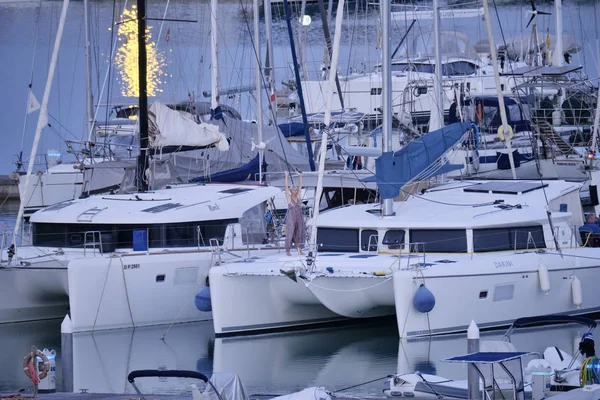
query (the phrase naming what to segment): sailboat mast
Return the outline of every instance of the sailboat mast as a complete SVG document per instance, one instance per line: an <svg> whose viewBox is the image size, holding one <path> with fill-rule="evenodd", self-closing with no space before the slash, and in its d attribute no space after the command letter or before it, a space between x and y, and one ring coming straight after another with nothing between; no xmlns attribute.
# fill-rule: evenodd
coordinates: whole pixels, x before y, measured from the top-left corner
<svg viewBox="0 0 600 400"><path fill-rule="evenodd" d="M515 163L514 162L508 123L503 95L501 88L497 58L497 53L491 27L490 17L489 13L488 0L483 0L484 14L489 42L490 48L490 56L493 67L496 87L498 98L502 128L507 149L513 179L516 179Z"/></svg>
<svg viewBox="0 0 600 400"><path fill-rule="evenodd" d="M391 52L390 33L391 21L390 0L381 0L380 7L383 39L382 42L382 119L383 123L382 130L382 152L387 152L392 151L392 103ZM383 200L383 216L389 216L393 215L393 198Z"/></svg>
<svg viewBox="0 0 600 400"><path fill-rule="evenodd" d="M430 119L439 121L440 125L444 126L444 95L442 81L443 83L443 74L441 50L441 38L440 25L439 4L439 0L433 0L434 35L435 47L435 69L434 88L436 99L437 107L434 107L431 112L436 112L438 116ZM435 127L437 130L439 127Z"/></svg>
<svg viewBox="0 0 600 400"><path fill-rule="evenodd" d="M272 33L272 9L271 0L264 0L265 31L266 36L267 48L267 55L268 69L266 69L267 81L268 88L270 97L269 102L271 102L272 98L275 93L274 83L275 79L274 68L273 42Z"/></svg>
<svg viewBox="0 0 600 400"><path fill-rule="evenodd" d="M93 115L92 75L91 60L91 49L89 27L89 0L84 0L84 16L85 38L85 47L86 69L86 126L88 133L88 141L92 140L94 126Z"/></svg>
<svg viewBox="0 0 600 400"><path fill-rule="evenodd" d="M259 0L253 0L254 18L254 34L255 38L256 66L255 64L256 70L256 115L258 138L259 147L258 151L259 157L259 182L262 183L262 172L263 152L262 148L263 136L262 102L262 80L260 56L260 31L259 20L260 16L259 9Z"/></svg>
<svg viewBox="0 0 600 400"><path fill-rule="evenodd" d="M49 67L48 74L39 113L37 125L35 134L29 159L26 177L22 199L29 199L29 185L42 131L48 122L48 104L55 70L57 62L58 54L63 33L67 12L69 4L69 0L63 0L63 4L60 17ZM19 207L18 213L13 233L13 241L12 245L16 246L16 239L18 235L22 218L24 213L25 201L21 201Z"/></svg>
<svg viewBox="0 0 600 400"><path fill-rule="evenodd" d="M138 44L138 69L139 91L139 132L140 148L137 163L137 187L139 192L145 192L148 188L148 184L145 178L145 171L148 165L147 146L148 148L148 110L147 87L147 61L146 38L146 5L145 0L137 0Z"/></svg>
<svg viewBox="0 0 600 400"><path fill-rule="evenodd" d="M553 64L559 67L564 66L563 34L562 21L562 0L554 0L555 13L556 33L556 40L554 52L554 57Z"/></svg>
<svg viewBox="0 0 600 400"><path fill-rule="evenodd" d="M333 99L333 90L328 90L326 98L324 120L322 132L321 144L319 154L319 164L317 182L314 199L314 206L309 244L311 251L315 255L317 251L317 223L320 207L320 201L323 189L323 179L325 167L325 162L327 147L329 126L331 122L331 111ZM332 88L337 74L337 69L341 36L344 5L344 0L339 0L337 11L332 54L331 61L331 72L329 75L329 87Z"/></svg>
<svg viewBox="0 0 600 400"><path fill-rule="evenodd" d="M218 18L218 0L211 0L211 29L210 33L211 43L211 109L214 113L219 105L218 90L218 82L219 78L218 73L218 48L217 44L218 36L218 28L217 24Z"/></svg>
<svg viewBox="0 0 600 400"><path fill-rule="evenodd" d="M294 66L295 79L296 83L298 97L301 109L302 120L304 128L304 133L307 149L309 164L311 171L315 171L315 167L308 123L302 88L302 82L299 71L300 66L297 58L291 21L291 15L288 0L283 0L284 9L286 17L286 22L292 55L292 59Z"/></svg>

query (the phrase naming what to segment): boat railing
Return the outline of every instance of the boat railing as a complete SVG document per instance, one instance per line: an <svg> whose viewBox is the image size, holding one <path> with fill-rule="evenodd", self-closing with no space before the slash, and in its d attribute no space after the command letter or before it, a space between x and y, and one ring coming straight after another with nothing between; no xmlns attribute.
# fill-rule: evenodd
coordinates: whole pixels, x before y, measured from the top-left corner
<svg viewBox="0 0 600 400"><path fill-rule="evenodd" d="M103 250L102 235L100 231L85 231L84 234L84 244L83 242L84 258L86 255L87 249L91 247L93 250L93 256L97 255L96 254L96 249L99 249L100 254L102 254ZM88 243L88 237L91 237L91 239Z"/></svg>
<svg viewBox="0 0 600 400"><path fill-rule="evenodd" d="M421 266L426 264L426 259L425 242L415 242L413 243L405 243L399 247L398 260L398 270L407 270L415 266ZM404 258L405 262L402 262Z"/></svg>

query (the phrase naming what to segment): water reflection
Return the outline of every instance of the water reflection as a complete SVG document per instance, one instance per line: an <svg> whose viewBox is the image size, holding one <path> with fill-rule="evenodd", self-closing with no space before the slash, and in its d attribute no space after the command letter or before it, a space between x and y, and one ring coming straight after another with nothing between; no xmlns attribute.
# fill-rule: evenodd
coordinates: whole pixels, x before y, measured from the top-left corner
<svg viewBox="0 0 600 400"><path fill-rule="evenodd" d="M418 371L437 374L453 379L465 379L466 371L461 365L445 363L439 360L467 352L465 334L404 342L398 339L396 325L392 322L357 326L235 338L215 338L211 322L140 328L73 334L73 390L78 393L82 388L94 393L135 393L126 378L128 372L138 369L174 369L195 370L209 375L213 373L234 372L240 376L248 394L278 394L295 391L311 386L323 386L332 391L344 389L370 380L381 379L372 383L355 387L345 393L359 395L381 395L384 378L388 374ZM0 325L0 339L3 344L0 391L13 391L30 386L19 363L32 345L57 350L57 381L59 391L61 382L60 321L45 321L32 323ZM543 352L548 346L556 346L570 353L576 351L578 342L587 328L575 325L522 329L513 334L512 342L519 351ZM150 378L138 381L145 393L171 393L185 391L191 382L186 380ZM504 332L482 332L482 340L500 340Z"/></svg>

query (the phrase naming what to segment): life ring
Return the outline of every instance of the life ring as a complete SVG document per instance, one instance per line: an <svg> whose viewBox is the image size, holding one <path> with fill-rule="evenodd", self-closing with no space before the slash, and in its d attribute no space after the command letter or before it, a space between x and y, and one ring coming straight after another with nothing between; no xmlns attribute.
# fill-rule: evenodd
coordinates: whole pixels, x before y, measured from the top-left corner
<svg viewBox="0 0 600 400"><path fill-rule="evenodd" d="M36 373L36 364L35 360L32 361L32 355L31 351L24 359L23 362L23 366L24 372L33 382L37 386L38 382L43 379L48 375L49 369L49 361L46 355L39 350L36 352L36 356L41 358L44 364L44 368L42 372L38 375Z"/></svg>
<svg viewBox="0 0 600 400"><path fill-rule="evenodd" d="M498 126L497 135L500 140L504 140L504 134L503 125ZM513 130L511 126L509 125L507 125L509 136L510 139L514 138L513 137Z"/></svg>

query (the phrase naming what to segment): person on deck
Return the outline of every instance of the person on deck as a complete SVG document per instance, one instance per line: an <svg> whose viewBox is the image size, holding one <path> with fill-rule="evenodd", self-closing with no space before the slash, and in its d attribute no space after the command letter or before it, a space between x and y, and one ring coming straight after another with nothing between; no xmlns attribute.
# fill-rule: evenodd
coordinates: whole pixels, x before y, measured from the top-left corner
<svg viewBox="0 0 600 400"><path fill-rule="evenodd" d="M596 216L593 214L588 214L586 217L586 222L579 228L580 232L590 232L596 234L600 234L600 227L596 222Z"/></svg>
<svg viewBox="0 0 600 400"><path fill-rule="evenodd" d="M285 219L286 223L286 234L285 241L286 255L291 256L290 252L292 245L298 248L299 255L303 254L301 250L304 244L304 222L302 214L301 189L302 191L302 175L298 172L296 172L298 179L298 186L289 187L288 181L289 177L289 173L286 170L285 177L285 194L288 207Z"/></svg>

